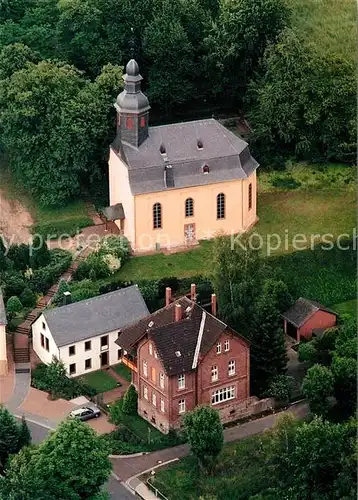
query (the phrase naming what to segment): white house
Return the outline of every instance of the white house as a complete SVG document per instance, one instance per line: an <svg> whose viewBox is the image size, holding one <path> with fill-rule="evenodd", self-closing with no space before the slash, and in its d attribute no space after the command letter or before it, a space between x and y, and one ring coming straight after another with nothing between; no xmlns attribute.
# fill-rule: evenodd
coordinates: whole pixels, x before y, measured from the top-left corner
<svg viewBox="0 0 358 500"><path fill-rule="evenodd" d="M121 357L121 350L115 342L123 328L149 315L147 307L137 285L135 285L89 299L52 309L46 310L32 324L33 348L43 363L51 363L53 356L62 360L70 376L77 376L109 366L118 362Z"/></svg>

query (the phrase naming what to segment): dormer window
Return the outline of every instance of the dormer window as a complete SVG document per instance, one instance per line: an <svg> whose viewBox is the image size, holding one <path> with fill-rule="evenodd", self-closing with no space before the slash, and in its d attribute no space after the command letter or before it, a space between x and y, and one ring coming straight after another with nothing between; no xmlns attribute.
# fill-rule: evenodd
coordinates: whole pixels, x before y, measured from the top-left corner
<svg viewBox="0 0 358 500"><path fill-rule="evenodd" d="M208 165L205 164L202 169L204 174L208 174L210 170Z"/></svg>
<svg viewBox="0 0 358 500"><path fill-rule="evenodd" d="M197 146L199 150L202 150L203 148L203 143L199 138L197 141Z"/></svg>

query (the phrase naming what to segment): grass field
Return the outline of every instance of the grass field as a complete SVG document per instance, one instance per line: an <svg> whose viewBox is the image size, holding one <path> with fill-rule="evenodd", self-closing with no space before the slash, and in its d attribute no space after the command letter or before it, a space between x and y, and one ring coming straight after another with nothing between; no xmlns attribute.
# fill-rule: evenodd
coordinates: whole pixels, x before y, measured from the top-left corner
<svg viewBox="0 0 358 500"><path fill-rule="evenodd" d="M131 376L131 371L127 366L122 363L120 363L112 367L112 369L121 377L125 380L129 382L131 382L132 377Z"/></svg>
<svg viewBox="0 0 358 500"><path fill-rule="evenodd" d="M344 302L331 306L332 310L333 310L339 314L347 314L355 318L357 317L357 310L358 304L357 300L352 300Z"/></svg>
<svg viewBox="0 0 358 500"><path fill-rule="evenodd" d="M117 381L105 371L98 370L98 371L91 372L80 377L84 382L95 390L96 390L96 393L100 393L108 391L118 387Z"/></svg>
<svg viewBox="0 0 358 500"><path fill-rule="evenodd" d="M333 53L343 56L355 63L356 53L357 26L356 23L356 3L352 0L287 0L288 5L292 8L292 22L306 42L313 44L314 48L322 54Z"/></svg>
<svg viewBox="0 0 358 500"><path fill-rule="evenodd" d="M239 500L246 500L270 487L270 477L266 463L267 455L261 450L268 439L268 434L262 434L229 445L225 445L218 459L218 463L214 475L204 475L199 472L196 460L191 455L168 467L158 470L152 483L170 500L196 500L200 498L220 500L234 499Z"/></svg>
<svg viewBox="0 0 358 500"><path fill-rule="evenodd" d="M356 196L354 191L349 191L341 189L332 189L328 190L302 190L274 192L264 192L259 194L257 211L260 219L253 231L261 235L264 242L263 252L267 251L267 236L276 233L284 243L287 235L288 238L287 245L283 244L278 250L270 252L274 255L294 251L292 239L295 234L304 234L309 240L312 234L322 234L331 233L336 237L340 234L345 233L351 235L356 224L355 213ZM129 260L117 274L116 278L123 280L158 279L163 277L172 276L182 277L201 274L206 275L210 274L212 267L211 250L213 241L204 241L195 249L188 252L169 255L158 254L149 256L136 257ZM277 241L277 237L272 237L273 242ZM315 237L315 242L319 243L319 238Z"/></svg>

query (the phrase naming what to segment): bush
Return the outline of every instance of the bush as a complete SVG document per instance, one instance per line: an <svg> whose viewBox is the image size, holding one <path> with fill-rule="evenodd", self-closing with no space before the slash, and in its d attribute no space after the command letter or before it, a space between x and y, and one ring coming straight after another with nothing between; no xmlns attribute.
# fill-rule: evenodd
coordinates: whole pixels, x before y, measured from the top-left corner
<svg viewBox="0 0 358 500"><path fill-rule="evenodd" d="M273 175L270 180L271 183L274 187L286 190L289 190L296 189L301 186L300 182L295 180L291 175L282 176L278 175Z"/></svg>
<svg viewBox="0 0 358 500"><path fill-rule="evenodd" d="M294 381L292 377L284 375L279 375L274 377L270 383L266 395L269 397L276 399L278 402L287 403L290 401L292 393Z"/></svg>
<svg viewBox="0 0 358 500"><path fill-rule="evenodd" d="M305 343L300 343L298 350L299 361L302 362L307 361L311 363L314 363L316 358L316 349L313 343L314 342L303 342Z"/></svg>
<svg viewBox="0 0 358 500"><path fill-rule="evenodd" d="M12 316L18 313L22 310L23 306L20 300L17 296L13 296L9 298L6 305L6 310L9 315Z"/></svg>
<svg viewBox="0 0 358 500"><path fill-rule="evenodd" d="M4 299L6 300L12 296L20 296L22 292L27 286L26 282L19 274L16 274L12 275L5 275L4 279L5 279Z"/></svg>
<svg viewBox="0 0 358 500"><path fill-rule="evenodd" d="M115 425L120 425L122 422L122 409L123 401L124 400L120 399L114 403L110 405L109 409L109 413L110 421Z"/></svg>
<svg viewBox="0 0 358 500"><path fill-rule="evenodd" d="M29 251L29 246L25 244L16 245L18 244L12 244L9 249L7 256L12 262L16 270L25 270L29 265L30 260Z"/></svg>
<svg viewBox="0 0 358 500"><path fill-rule="evenodd" d="M45 293L68 268L70 266L72 259L71 253L60 249L50 250L51 261L49 265L34 271L29 282L32 289L36 292Z"/></svg>
<svg viewBox="0 0 358 500"><path fill-rule="evenodd" d="M31 308L35 306L36 305L37 297L35 293L29 288L28 287L23 290L23 291L20 296L20 300L24 307L28 307Z"/></svg>
<svg viewBox="0 0 358 500"><path fill-rule="evenodd" d="M63 398L69 400L82 395L90 397L95 396L95 391L80 380L72 379L68 378L63 362L54 358L52 362L48 365L42 363L38 364L32 372L32 379L31 383L33 387L50 393L53 399Z"/></svg>
<svg viewBox="0 0 358 500"><path fill-rule="evenodd" d="M138 401L138 394L133 384L131 384L128 388L124 396L123 401L122 412L128 415L136 415L137 413Z"/></svg>
<svg viewBox="0 0 358 500"><path fill-rule="evenodd" d="M46 240L59 238L60 236L67 235L71 237L75 236L82 229L89 226L93 225L93 220L89 217L83 216L81 217L74 217L70 219L53 221L42 223L36 224L32 226L31 230L33 234L37 234Z"/></svg>

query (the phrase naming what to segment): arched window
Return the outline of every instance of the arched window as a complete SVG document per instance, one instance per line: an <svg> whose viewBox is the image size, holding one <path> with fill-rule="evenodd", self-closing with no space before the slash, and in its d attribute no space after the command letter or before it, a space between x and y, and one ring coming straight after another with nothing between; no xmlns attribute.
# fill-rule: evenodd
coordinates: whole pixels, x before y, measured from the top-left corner
<svg viewBox="0 0 358 500"><path fill-rule="evenodd" d="M252 208L252 185L250 182L248 189L248 210L251 210Z"/></svg>
<svg viewBox="0 0 358 500"><path fill-rule="evenodd" d="M185 202L185 217L190 217L194 216L194 203L192 198L187 198Z"/></svg>
<svg viewBox="0 0 358 500"><path fill-rule="evenodd" d="M219 193L217 196L217 219L224 219L225 217L225 197L224 193Z"/></svg>
<svg viewBox="0 0 358 500"><path fill-rule="evenodd" d="M155 203L153 206L153 228L156 229L162 228L162 213L161 204L159 203Z"/></svg>
<svg viewBox="0 0 358 500"><path fill-rule="evenodd" d="M129 129L133 129L134 127L134 121L132 117L127 117L126 122L126 128Z"/></svg>
<svg viewBox="0 0 358 500"><path fill-rule="evenodd" d="M203 169L203 173L205 174L208 174L210 170L208 165L204 165L202 171Z"/></svg>

